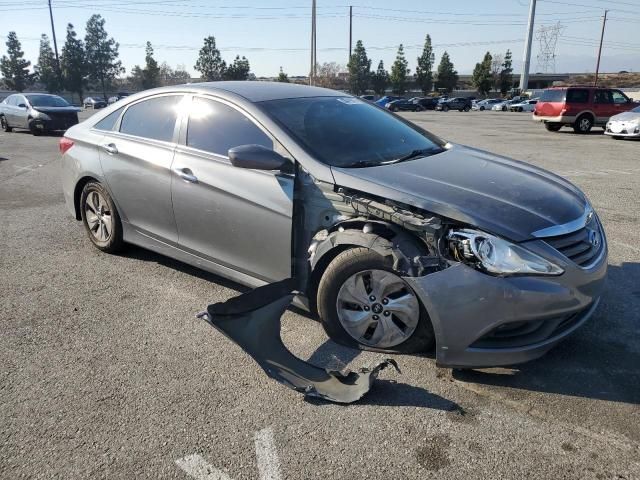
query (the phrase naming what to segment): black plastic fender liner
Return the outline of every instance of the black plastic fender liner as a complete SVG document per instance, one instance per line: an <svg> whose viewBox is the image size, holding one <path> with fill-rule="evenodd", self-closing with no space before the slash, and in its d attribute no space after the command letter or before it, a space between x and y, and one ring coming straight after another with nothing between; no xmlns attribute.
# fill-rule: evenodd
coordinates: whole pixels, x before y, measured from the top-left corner
<svg viewBox="0 0 640 480"><path fill-rule="evenodd" d="M371 386L381 370L391 365L399 372L398 364L392 359L387 359L370 369L364 368L357 372L343 373L324 369L313 365L296 357L286 348L281 339L281 317L294 298L293 279L288 279L263 286L223 302L209 305L206 311L197 316L204 318L208 323L238 345L257 362L269 377L307 396L345 404L357 401L370 390Z"/></svg>

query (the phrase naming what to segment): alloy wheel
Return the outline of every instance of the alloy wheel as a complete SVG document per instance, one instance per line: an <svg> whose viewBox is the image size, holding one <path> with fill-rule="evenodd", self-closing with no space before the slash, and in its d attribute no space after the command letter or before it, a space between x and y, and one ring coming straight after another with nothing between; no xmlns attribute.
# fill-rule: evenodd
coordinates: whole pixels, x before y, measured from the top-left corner
<svg viewBox="0 0 640 480"><path fill-rule="evenodd" d="M418 299L413 291L402 278L391 272L383 270L366 270L357 273L348 278L341 287L337 296L336 305L338 318L342 327L353 339L362 344L377 348L389 348L398 345L412 336L418 325L420 314Z"/></svg>
<svg viewBox="0 0 640 480"><path fill-rule="evenodd" d="M110 238L113 232L113 220L109 205L98 191L91 191L86 198L84 208L87 225L92 236L99 242L107 242Z"/></svg>

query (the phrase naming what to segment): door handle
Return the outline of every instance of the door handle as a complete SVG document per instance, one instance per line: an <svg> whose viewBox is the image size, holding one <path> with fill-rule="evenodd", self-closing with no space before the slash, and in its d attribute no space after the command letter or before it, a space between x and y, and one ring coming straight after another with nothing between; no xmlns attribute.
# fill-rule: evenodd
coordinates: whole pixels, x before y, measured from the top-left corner
<svg viewBox="0 0 640 480"><path fill-rule="evenodd" d="M197 178L189 168L175 168L174 171L179 177L188 182L193 183L197 183L198 179Z"/></svg>
<svg viewBox="0 0 640 480"><path fill-rule="evenodd" d="M115 144L111 143L107 144L105 144L101 145L102 149L106 151L107 153L112 154L117 154L118 152L118 150Z"/></svg>

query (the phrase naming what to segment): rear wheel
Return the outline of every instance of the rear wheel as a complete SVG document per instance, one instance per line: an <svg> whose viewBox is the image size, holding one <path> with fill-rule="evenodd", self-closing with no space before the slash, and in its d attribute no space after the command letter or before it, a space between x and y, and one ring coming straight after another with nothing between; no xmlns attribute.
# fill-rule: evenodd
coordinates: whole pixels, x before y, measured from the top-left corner
<svg viewBox="0 0 640 480"><path fill-rule="evenodd" d="M81 196L80 203L82 220L88 235L93 244L99 249L107 253L115 253L121 250L123 245L122 227L119 215L109 194L105 188L98 182L89 182L84 186Z"/></svg>
<svg viewBox="0 0 640 480"><path fill-rule="evenodd" d="M427 313L412 289L392 268L391 262L368 248L353 248L341 253L330 263L319 282L317 297L318 312L326 332L331 338L339 343L352 347L382 351L393 351L407 353L425 351L434 344L434 333Z"/></svg>
<svg viewBox="0 0 640 480"><path fill-rule="evenodd" d="M557 123L551 123L547 122L543 125L545 125L546 130L550 131L555 132L559 131L561 129L562 125Z"/></svg>
<svg viewBox="0 0 640 480"><path fill-rule="evenodd" d="M465 106L463 110L465 111L463 112L468 112L470 111L470 107L469 106Z"/></svg>
<svg viewBox="0 0 640 480"><path fill-rule="evenodd" d="M12 131L12 127L10 127L4 115L1 115L0 118L0 126L4 131L8 133Z"/></svg>
<svg viewBox="0 0 640 480"><path fill-rule="evenodd" d="M579 116L574 125L573 128L575 132L581 134L588 134L593 126L593 118L587 114Z"/></svg>
<svg viewBox="0 0 640 480"><path fill-rule="evenodd" d="M485 109L485 107L484 106L480 106L479 110L482 111L486 110Z"/></svg>
<svg viewBox="0 0 640 480"><path fill-rule="evenodd" d="M445 106L442 107L442 111L447 112L449 111L449 107L445 105Z"/></svg>

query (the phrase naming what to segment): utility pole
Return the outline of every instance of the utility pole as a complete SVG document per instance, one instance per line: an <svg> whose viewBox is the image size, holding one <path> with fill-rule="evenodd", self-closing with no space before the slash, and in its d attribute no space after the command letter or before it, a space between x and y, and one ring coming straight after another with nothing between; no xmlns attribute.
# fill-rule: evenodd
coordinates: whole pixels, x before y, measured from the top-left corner
<svg viewBox="0 0 640 480"><path fill-rule="evenodd" d="M351 60L352 50L352 22L353 6L350 6L349 9L349 61Z"/></svg>
<svg viewBox="0 0 640 480"><path fill-rule="evenodd" d="M52 31L52 35L54 46L55 55L57 72L58 76L60 76L60 66L58 50L55 30L53 17L52 10L51 0L48 0L48 4L50 15L50 19Z"/></svg>
<svg viewBox="0 0 640 480"><path fill-rule="evenodd" d="M599 47L597 61L596 70L595 75L594 86L597 86L599 70L604 36L608 10L605 10L603 20Z"/></svg>
<svg viewBox="0 0 640 480"><path fill-rule="evenodd" d="M311 18L312 22L311 35L311 65L309 82L310 86L315 84L316 64L317 63L316 56L316 0L312 0L312 14Z"/></svg>
<svg viewBox="0 0 640 480"><path fill-rule="evenodd" d="M533 36L534 22L535 16L536 0L531 0L529 14L527 36L523 57L523 63L519 87L521 93L525 91L528 87L529 72L531 53L531 48Z"/></svg>

